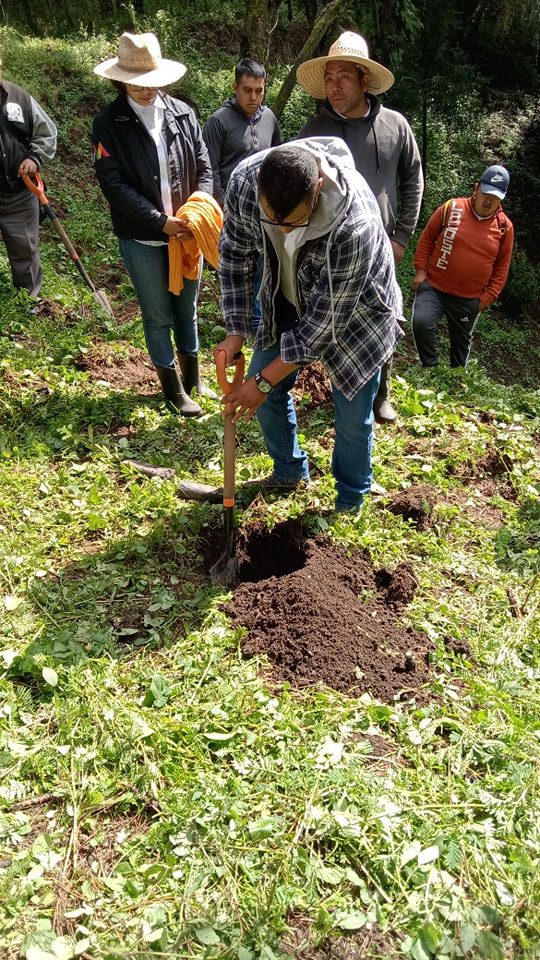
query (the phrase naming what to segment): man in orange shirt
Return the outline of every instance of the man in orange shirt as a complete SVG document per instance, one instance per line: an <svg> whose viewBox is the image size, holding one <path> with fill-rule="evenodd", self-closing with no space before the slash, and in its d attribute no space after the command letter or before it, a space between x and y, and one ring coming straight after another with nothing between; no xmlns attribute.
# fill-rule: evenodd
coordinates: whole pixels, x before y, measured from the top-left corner
<svg viewBox="0 0 540 960"><path fill-rule="evenodd" d="M468 359L474 330L479 314L499 296L506 282L512 254L514 231L513 224L500 208L511 180L508 171L500 165L492 165L484 171L470 198L459 198L448 201L437 209L428 222L419 239L414 259L415 273L413 284L416 290L412 321L413 336L422 365L428 367L438 365L436 342L437 325L443 315L447 316L450 340L450 367L465 366Z"/></svg>

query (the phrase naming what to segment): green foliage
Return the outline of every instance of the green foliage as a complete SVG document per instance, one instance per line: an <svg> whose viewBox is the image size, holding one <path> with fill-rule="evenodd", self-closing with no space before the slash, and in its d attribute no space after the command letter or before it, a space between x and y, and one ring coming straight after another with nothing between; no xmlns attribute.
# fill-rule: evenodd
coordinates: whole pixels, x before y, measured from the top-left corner
<svg viewBox="0 0 540 960"><path fill-rule="evenodd" d="M502 297L506 313L515 318L520 318L530 305L540 303L540 265L535 265L531 263L525 252L516 245L507 282Z"/></svg>

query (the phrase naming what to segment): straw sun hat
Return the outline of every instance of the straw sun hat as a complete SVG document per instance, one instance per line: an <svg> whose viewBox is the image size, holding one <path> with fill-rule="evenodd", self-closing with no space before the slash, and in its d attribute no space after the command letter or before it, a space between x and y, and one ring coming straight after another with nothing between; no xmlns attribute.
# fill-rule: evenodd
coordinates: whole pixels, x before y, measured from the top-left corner
<svg viewBox="0 0 540 960"><path fill-rule="evenodd" d="M151 33L135 35L123 32L118 42L118 55L99 64L95 67L93 72L99 76L112 80L122 81L126 83L133 83L140 86L159 87L166 86L173 83L183 77L187 69L185 65L162 57L159 42L156 36Z"/></svg>
<svg viewBox="0 0 540 960"><path fill-rule="evenodd" d="M368 48L365 38L351 31L342 33L338 39L331 45L328 55L307 61L298 67L296 75L299 85L309 94L318 99L325 99L326 95L324 79L324 71L326 64L330 61L348 61L363 67L369 74L369 85L366 91L375 94L381 94L390 88L394 82L394 75L383 66L369 58Z"/></svg>

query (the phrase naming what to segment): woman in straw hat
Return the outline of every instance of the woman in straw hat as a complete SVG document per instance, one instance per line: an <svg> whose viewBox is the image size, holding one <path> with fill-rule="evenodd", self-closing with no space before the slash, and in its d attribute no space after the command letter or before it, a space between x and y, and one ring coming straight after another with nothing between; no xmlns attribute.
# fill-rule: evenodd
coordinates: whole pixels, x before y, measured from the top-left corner
<svg viewBox="0 0 540 960"><path fill-rule="evenodd" d="M184 222L173 215L195 190L212 194L213 184L211 166L198 122L192 109L166 92L166 88L184 76L186 68L183 64L163 58L157 38L152 33L136 35L125 33L119 39L117 56L101 63L93 69L97 75L110 80L118 90L117 98L93 120L94 165L101 188L109 203L114 231L119 239L120 251L132 281L140 305L147 347L161 384L166 401L184 416L199 416L202 408L190 398L194 385L200 393L212 394L200 384L196 311L199 281L186 279L180 295L169 293L168 237L190 235ZM178 353L181 377L176 365L170 333L172 329Z"/></svg>

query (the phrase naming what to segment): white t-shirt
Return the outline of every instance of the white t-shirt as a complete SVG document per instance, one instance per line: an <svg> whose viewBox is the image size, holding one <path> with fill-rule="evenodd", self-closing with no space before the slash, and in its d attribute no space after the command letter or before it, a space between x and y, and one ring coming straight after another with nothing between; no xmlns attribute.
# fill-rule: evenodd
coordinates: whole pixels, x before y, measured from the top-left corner
<svg viewBox="0 0 540 960"><path fill-rule="evenodd" d="M164 211L167 216L174 216L170 186L170 174L164 123L165 104L158 93L155 102L148 106L141 106L128 96L128 102L150 134L156 146L160 173L160 189ZM138 242L154 246L166 245L167 241L139 241Z"/></svg>
<svg viewBox="0 0 540 960"><path fill-rule="evenodd" d="M282 234L283 240L283 251L280 261L281 268L280 279L280 287L283 294L289 302L297 307L296 292L296 272L295 265L297 252L302 245L306 227L300 227L286 234Z"/></svg>

